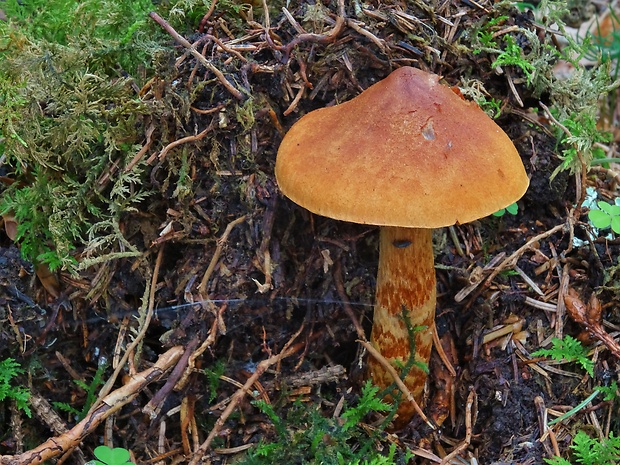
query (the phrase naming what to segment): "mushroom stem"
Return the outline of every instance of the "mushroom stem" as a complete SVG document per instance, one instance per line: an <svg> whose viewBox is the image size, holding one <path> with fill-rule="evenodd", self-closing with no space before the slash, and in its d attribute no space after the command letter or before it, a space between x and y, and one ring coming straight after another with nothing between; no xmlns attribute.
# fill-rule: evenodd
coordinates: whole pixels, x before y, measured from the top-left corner
<svg viewBox="0 0 620 465"><path fill-rule="evenodd" d="M415 360L427 366L432 348L432 330L435 313L436 295L436 283L432 242L432 229L427 229L392 227L382 227L380 233L380 250L374 318L370 341L379 351L400 373L409 360L411 351L409 328L416 328L413 339L415 346ZM414 364L403 380L417 402L421 403L427 373L418 366ZM368 362L368 374L379 388L386 388L393 383L391 375L375 360L371 358ZM398 409L397 428L406 425L414 415L414 409L410 402L402 400Z"/></svg>

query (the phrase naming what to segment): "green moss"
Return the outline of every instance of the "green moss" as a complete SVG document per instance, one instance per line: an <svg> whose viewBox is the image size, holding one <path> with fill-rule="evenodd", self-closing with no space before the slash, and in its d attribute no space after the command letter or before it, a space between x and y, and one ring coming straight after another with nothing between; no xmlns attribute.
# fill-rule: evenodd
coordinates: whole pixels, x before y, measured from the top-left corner
<svg viewBox="0 0 620 465"><path fill-rule="evenodd" d="M378 389L368 382L363 386L360 398L355 405L345 406L343 414L338 418L327 418L315 404L306 404L296 401L288 411L285 419L281 417L273 406L260 400L254 403L272 422L277 437L275 442L261 442L237 463L247 465L254 465L278 463L315 463L339 465L347 464L368 465L391 465L408 463L414 455L408 450L398 450L394 444L385 448L382 443L384 425L373 429L361 427L361 422L368 413L391 411L392 407L382 402L378 397Z"/></svg>
<svg viewBox="0 0 620 465"><path fill-rule="evenodd" d="M156 48L150 43L138 44L135 40L146 31L145 12L151 6L150 2L111 2L88 0L83 2L53 1L43 7L38 1L19 3L9 0L3 6L11 21L0 24L0 37L4 37L0 45L0 134L4 139L3 148L8 177L15 181L2 192L0 207L2 214L13 213L18 223L18 243L27 259L48 263L52 269L61 268L75 271L77 262L73 256L75 244L86 244L85 258L115 252L122 245L126 253L135 254L120 232L119 223L122 215L133 208L149 194L143 185L144 166L140 163L125 172L125 168L143 144L145 118L162 110L156 101L143 102L136 93L136 80L123 70L125 66L135 71ZM126 53L131 43L132 53ZM71 30L71 38L64 33Z"/></svg>
<svg viewBox="0 0 620 465"><path fill-rule="evenodd" d="M534 12L548 29L557 29L568 43L559 49L548 34L541 38L535 31L525 27L512 27L509 33L495 35L508 27L502 22L514 14L513 6L507 2L496 4L492 14L496 16L484 18L466 38L474 55L486 55L495 71L502 67L511 69L511 79L514 84L524 84L534 98L545 96L555 120L560 151L563 162L555 173L562 170L578 173L584 167L589 168L591 162L596 155L596 143L607 141L609 136L597 130L596 123L600 110L601 97L610 93L620 82L611 82L610 61L603 59L598 66L587 68L580 63L581 58L592 50L589 41L578 41L566 34L563 19L567 11L566 1L542 0ZM572 64L573 70L565 76L556 73L554 67L560 60Z"/></svg>

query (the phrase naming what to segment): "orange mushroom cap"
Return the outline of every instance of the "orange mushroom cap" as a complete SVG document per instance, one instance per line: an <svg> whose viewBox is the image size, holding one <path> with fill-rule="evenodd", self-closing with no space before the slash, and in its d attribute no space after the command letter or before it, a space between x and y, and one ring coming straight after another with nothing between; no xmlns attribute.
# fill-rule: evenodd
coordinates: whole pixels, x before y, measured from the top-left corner
<svg viewBox="0 0 620 465"><path fill-rule="evenodd" d="M283 139L278 152L275 171L279 186L284 194L296 203L317 214L351 222L388 226L432 228L467 222L486 216L517 201L527 190L529 181L518 153L508 136L474 103L461 99L449 87L439 84L439 76L411 67L401 67L348 102L312 111L295 123Z"/></svg>

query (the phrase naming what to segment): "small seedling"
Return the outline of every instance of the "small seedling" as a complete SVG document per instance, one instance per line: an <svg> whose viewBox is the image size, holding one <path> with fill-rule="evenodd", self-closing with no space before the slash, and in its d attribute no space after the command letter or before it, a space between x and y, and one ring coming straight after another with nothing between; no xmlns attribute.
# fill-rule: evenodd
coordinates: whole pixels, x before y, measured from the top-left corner
<svg viewBox="0 0 620 465"><path fill-rule="evenodd" d="M53 405L58 409L75 415L79 421L85 418L93 404L97 399L97 390L103 383L103 376L108 365L104 363L99 365L91 382L87 383L81 380L73 380L77 385L87 393L85 402L81 410L77 409L70 404L63 402L53 402Z"/></svg>
<svg viewBox="0 0 620 465"><path fill-rule="evenodd" d="M506 16L499 16L499 17L489 20L484 25L481 29L477 31L477 35L480 42L483 46L488 47L498 47L493 33L497 31L492 30L501 23L505 22L510 17ZM473 53L480 53L482 50L477 50Z"/></svg>
<svg viewBox="0 0 620 465"><path fill-rule="evenodd" d="M575 362L581 366L590 376L594 376L594 363L588 356L587 350L583 346L578 340L568 335L562 339L556 338L552 338L552 349L541 349L531 354L536 357L541 356L550 357L554 360L559 361L564 361Z"/></svg>
<svg viewBox="0 0 620 465"><path fill-rule="evenodd" d="M598 193L596 189L592 187L587 187L585 198L581 204L581 207L589 210L590 212L595 211L600 211L598 198ZM589 224L592 226L586 231L588 235L588 239L593 240L599 237L599 228L597 224L605 225L606 221L602 220L603 221L593 221L589 215L590 219ZM588 241L580 239L577 237L573 237L573 247L582 247L583 245L588 243ZM611 232L604 237L611 239L613 238ZM609 216L609 214L603 211L603 216ZM594 213L595 220L598 214L599 213Z"/></svg>
<svg viewBox="0 0 620 465"><path fill-rule="evenodd" d="M29 405L30 392L25 388L16 384L15 379L18 375L24 372L20 365L13 358L8 358L0 362L0 402L9 399L13 400L18 409L24 411L28 417L31 417L31 411Z"/></svg>
<svg viewBox="0 0 620 465"><path fill-rule="evenodd" d="M492 214L492 216L498 217L502 217L504 214L508 213L512 215L516 215L518 212L518 207L517 203L513 203L505 208L503 208Z"/></svg>
<svg viewBox="0 0 620 465"><path fill-rule="evenodd" d="M535 68L523 55L523 51L521 48L511 36L505 36L504 40L505 46L504 50L497 57L491 66L494 68L501 66L510 65L520 68L526 77L528 84L531 82Z"/></svg>
<svg viewBox="0 0 620 465"><path fill-rule="evenodd" d="M118 448L111 448L107 446L99 446L93 451L96 459L88 463L95 465L134 465L130 460L130 452L126 449L120 447Z"/></svg>
<svg viewBox="0 0 620 465"><path fill-rule="evenodd" d="M253 403L272 421L276 435L275 441L271 443L262 441L249 451L246 457L237 463L245 465L255 465L291 463L319 463L327 465L394 465L408 462L412 455L408 450L403 451L393 446L388 449L377 450L377 445L383 437L381 433L387 422L371 429L366 429L360 426L365 416L371 412L395 412L396 407L384 403L378 388L374 386L368 381L362 388L361 395L356 405L345 405L343 414L338 418L326 417L318 406L308 405L300 401L295 402L287 411L286 417L281 417L276 411L273 405L260 400Z"/></svg>
<svg viewBox="0 0 620 465"><path fill-rule="evenodd" d="M620 199L617 198L613 205L609 203L602 201L597 202L598 209L591 209L588 214L589 219L593 226L599 229L604 229L611 228L616 234L620 234Z"/></svg>
<svg viewBox="0 0 620 465"><path fill-rule="evenodd" d="M620 459L620 437L615 436L613 432L605 439L591 438L583 431L578 431L574 438L573 443L570 447L573 451L575 463L583 464L610 465L617 464ZM572 465L568 460L556 456L551 459L545 459L545 462L550 465Z"/></svg>
<svg viewBox="0 0 620 465"><path fill-rule="evenodd" d="M605 153L602 148L597 145L599 142L603 144L608 143L612 140L612 135L607 131L600 130L597 124L598 119L597 115L589 114L585 110L581 112L576 112L561 119L561 126L557 130L557 136L559 144L562 148L562 153L560 157L563 161L552 175L552 179L560 171L567 169L573 172L578 169L583 160L587 165L590 166L594 160L605 159ZM551 114L558 119L558 113L557 109L552 109Z"/></svg>
<svg viewBox="0 0 620 465"><path fill-rule="evenodd" d="M604 401L615 401L619 399L618 386L617 382L613 381L609 386L599 386L594 389L601 392L604 394Z"/></svg>
<svg viewBox="0 0 620 465"><path fill-rule="evenodd" d="M494 119L498 119L501 114L501 109L502 101L498 99L492 98L482 99L477 102L482 109Z"/></svg>

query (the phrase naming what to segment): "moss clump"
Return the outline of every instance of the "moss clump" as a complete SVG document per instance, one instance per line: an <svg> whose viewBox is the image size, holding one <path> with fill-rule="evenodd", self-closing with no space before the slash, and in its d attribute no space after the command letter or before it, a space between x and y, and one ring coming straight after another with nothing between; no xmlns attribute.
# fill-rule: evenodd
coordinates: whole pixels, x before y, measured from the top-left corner
<svg viewBox="0 0 620 465"><path fill-rule="evenodd" d="M524 97L533 97L547 102L556 127L562 162L551 178L565 170L575 173L588 168L593 159L601 156L596 147L597 142L608 142L609 136L598 129L596 123L600 110L601 97L606 95L619 86L620 82L611 82L611 63L608 56L600 56L600 66L587 68L579 62L591 49L590 40L578 41L566 32L564 18L568 10L565 1L542 0L534 10L521 14L509 3L499 3L493 11L494 17L485 19L472 29L472 33L465 35L463 43L469 43L474 56L479 58L481 64L486 61L494 72L504 73L503 68L508 69L509 78L513 85L513 94L522 93ZM556 36L564 38L565 44L560 47L553 40L553 34L547 34L541 37L534 25L535 16L549 30L557 30ZM572 72L565 74L559 73L555 68L559 62L565 62L572 67ZM480 102L483 107L489 103L484 100ZM469 89L470 96L475 93Z"/></svg>
<svg viewBox="0 0 620 465"><path fill-rule="evenodd" d="M121 233L120 222L123 214L131 210L149 194L143 183L144 164L129 165L144 142L144 129L148 119L160 112L160 105L155 99L145 103L138 95L138 74L148 77L144 63L149 63L152 53L162 48L152 38L157 37L145 15L152 6L151 1L123 2L89 0L81 2L24 2L23 6L12 0L2 4L9 20L0 25L0 95L0 133L4 158L4 176L9 182L2 193L0 207L2 214L13 214L18 224L17 239L27 259L47 263L52 269L61 268L75 271L77 264L72 252L75 244L87 244L84 254L96 260L109 253L137 254Z"/></svg>

